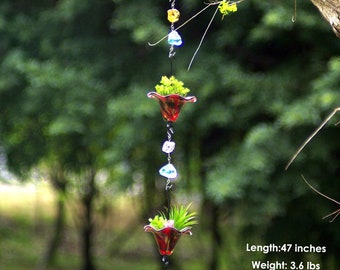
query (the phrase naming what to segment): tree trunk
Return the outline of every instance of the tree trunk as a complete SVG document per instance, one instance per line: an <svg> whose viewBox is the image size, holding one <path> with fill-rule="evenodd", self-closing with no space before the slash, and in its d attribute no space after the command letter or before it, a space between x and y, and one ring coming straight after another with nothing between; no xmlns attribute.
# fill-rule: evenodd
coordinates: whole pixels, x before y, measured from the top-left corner
<svg viewBox="0 0 340 270"><path fill-rule="evenodd" d="M212 250L212 255L210 263L210 268L208 269L215 270L219 269L219 258L220 250L222 243L222 239L221 234L219 228L219 206L216 204L212 202L211 205L211 225L210 223L211 229Z"/></svg>
<svg viewBox="0 0 340 270"><path fill-rule="evenodd" d="M95 178L95 174L94 170L91 170L89 175L85 175L84 178L85 184L84 193L82 197L82 203L84 208L84 214L81 226L82 226L81 237L82 235L82 249L83 265L82 270L95 270L93 251L93 238L94 228L93 211L93 207L94 199L96 195Z"/></svg>
<svg viewBox="0 0 340 270"><path fill-rule="evenodd" d="M202 167L201 178L202 188L202 192L203 198L201 208L202 216L199 222L200 226L206 230L210 232L211 242L211 256L206 269L215 270L219 270L220 266L219 260L220 250L222 246L222 238L219 226L220 212L220 206L211 200L208 196L206 192L207 188L206 189L207 180L206 176L207 170L205 167Z"/></svg>
<svg viewBox="0 0 340 270"><path fill-rule="evenodd" d="M64 176L63 171L59 168L52 168L50 174L50 180L54 189L57 194L57 198L56 205L57 211L53 227L53 234L47 245L46 251L38 265L36 269L42 270L47 269L47 267L53 264L56 254L57 250L60 245L64 231L65 223L65 199L67 190L67 181Z"/></svg>
<svg viewBox="0 0 340 270"><path fill-rule="evenodd" d="M319 10L324 18L328 21L337 37L340 38L340 1L338 0L311 0L311 1Z"/></svg>

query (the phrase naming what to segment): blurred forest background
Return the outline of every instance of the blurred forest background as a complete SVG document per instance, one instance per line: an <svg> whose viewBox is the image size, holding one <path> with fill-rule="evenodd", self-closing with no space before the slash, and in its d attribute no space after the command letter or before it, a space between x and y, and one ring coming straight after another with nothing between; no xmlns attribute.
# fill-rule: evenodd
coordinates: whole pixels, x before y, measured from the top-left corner
<svg viewBox="0 0 340 270"><path fill-rule="evenodd" d="M147 43L156 41L168 33L169 25L165 15L170 2L158 0L131 1L113 0L52 0L48 1L2 0L0 4L0 141L1 172L0 197L0 269L8 270L37 269L91 270L98 269L158 269L162 266L152 236L144 232L143 227L164 204L164 179L157 174L165 159L160 147L166 138L166 129L156 102L146 97L163 76L170 73L167 41L151 48ZM186 105L174 127L177 147L172 159L180 175L175 184L173 199L178 205L193 202L192 208L198 212L199 225L193 227L193 236L181 238L171 259L172 269L251 269L251 260L308 261L321 264L323 270L340 270L340 247L339 218L331 223L321 218L336 209L336 205L314 193L302 180L301 173L319 190L340 201L340 128L334 125L339 119L339 112L308 145L286 172L284 167L297 148L331 111L340 106L340 61L339 40L310 1L298 1L296 22L292 23L294 1L246 0L238 5L238 12L225 17L217 15L189 72L187 66L216 8L210 8L179 30L185 44L177 50L172 72L198 99L197 103ZM326 246L327 253L264 253L246 251L246 244L290 244ZM181 12L180 24L204 7L203 1L178 0L175 5Z"/></svg>

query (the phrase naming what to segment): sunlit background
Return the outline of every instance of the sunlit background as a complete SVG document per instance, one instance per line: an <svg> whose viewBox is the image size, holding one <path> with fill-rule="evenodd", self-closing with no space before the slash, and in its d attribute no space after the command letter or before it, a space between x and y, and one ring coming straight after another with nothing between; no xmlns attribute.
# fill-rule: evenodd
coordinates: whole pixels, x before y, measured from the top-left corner
<svg viewBox="0 0 340 270"><path fill-rule="evenodd" d="M188 72L188 65L217 7L211 6L179 30L184 44L177 49L172 65L168 57L169 46L165 40L152 48L147 42L155 42L167 34L170 26L165 14L170 5L168 1L75 0L25 1L2 0L0 5L0 265L0 270L45 269L57 270L162 269L163 265L152 235L142 230L150 218L165 208L164 179L157 173L167 160L160 147L166 138L166 122L162 119L158 103L146 96L164 75L174 75L185 83L198 102L185 105L177 122L173 124L176 149L172 157L179 174L171 193L174 204L190 206L197 214L198 224L192 227L193 236L183 235L170 258L169 269L197 270L201 269L238 270L252 269L252 261L269 262L281 261L315 265L324 270L340 270L340 249L339 218L331 222L323 217L339 208L337 204L318 195L302 180L301 173L317 190L340 201L340 145L339 112L335 115L304 149L286 172L284 168L299 146L340 103L340 44L330 27L310 1L298 1L296 21L292 22L294 1L246 0L238 4L238 12L223 17L217 13ZM326 247L326 252L269 252L247 251L247 244L260 246L285 244ZM176 7L181 13L179 25L207 6L203 1L176 0Z"/></svg>

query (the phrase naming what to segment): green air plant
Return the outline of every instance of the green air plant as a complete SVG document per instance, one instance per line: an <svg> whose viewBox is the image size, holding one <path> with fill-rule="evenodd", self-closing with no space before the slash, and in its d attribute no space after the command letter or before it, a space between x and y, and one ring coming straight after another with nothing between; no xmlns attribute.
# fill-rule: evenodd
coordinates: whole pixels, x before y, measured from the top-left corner
<svg viewBox="0 0 340 270"><path fill-rule="evenodd" d="M169 211L169 218L167 218L164 212L161 212L153 218L149 218L150 226L154 227L154 229L159 230L160 230L166 227L171 227L175 228L180 231L184 229L185 228L189 228L193 225L197 224L196 217L196 212L189 212L189 209L191 205L190 203L187 207L182 206L178 207L176 206L172 206Z"/></svg>
<svg viewBox="0 0 340 270"><path fill-rule="evenodd" d="M167 76L162 76L160 83L161 84L157 84L155 87L157 93L164 96L172 94L177 94L185 97L190 90L188 88L184 87L184 83L183 82L178 80L173 76L172 75L169 79Z"/></svg>

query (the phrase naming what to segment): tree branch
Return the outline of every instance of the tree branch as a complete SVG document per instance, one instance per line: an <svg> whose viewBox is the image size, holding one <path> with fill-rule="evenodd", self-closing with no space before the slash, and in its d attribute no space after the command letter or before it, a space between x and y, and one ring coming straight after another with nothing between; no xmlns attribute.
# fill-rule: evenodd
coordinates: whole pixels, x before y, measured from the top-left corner
<svg viewBox="0 0 340 270"><path fill-rule="evenodd" d="M338 0L311 0L312 3L317 7L324 18L328 21L337 37L340 38L340 1Z"/></svg>

